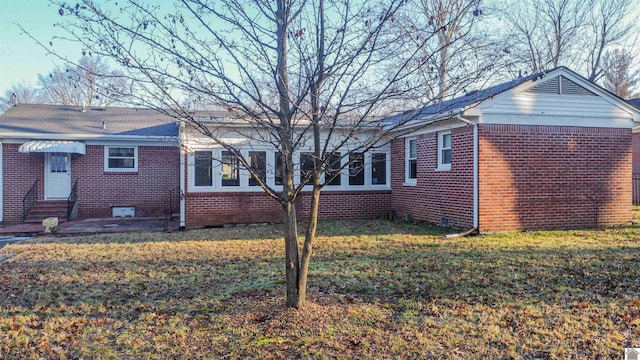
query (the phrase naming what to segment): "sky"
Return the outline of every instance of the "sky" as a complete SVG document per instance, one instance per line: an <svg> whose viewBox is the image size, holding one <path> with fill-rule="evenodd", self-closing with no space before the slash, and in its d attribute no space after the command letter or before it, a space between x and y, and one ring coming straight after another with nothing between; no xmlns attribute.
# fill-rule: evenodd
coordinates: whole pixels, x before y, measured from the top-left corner
<svg viewBox="0 0 640 360"><path fill-rule="evenodd" d="M61 20L58 12L58 8L50 4L48 0L0 0L2 4L2 11L0 11L0 97L12 86L23 83L36 87L39 74L46 74L53 70L56 64L62 64L62 61L58 60L52 55L47 55L47 51L21 31L16 22L37 39L48 46L50 40L54 42L53 50L71 60L76 61L81 57L81 47L75 44L61 40L55 36L63 36L65 32L53 26L55 22ZM640 0L637 0L636 16L640 15ZM162 0L161 3L170 4L172 0Z"/></svg>
<svg viewBox="0 0 640 360"><path fill-rule="evenodd" d="M12 86L23 82L34 86L37 85L38 74L47 74L55 67L53 55L46 55L46 51L20 30L15 23L19 23L36 38L46 44L52 40L56 50L75 60L79 59L81 55L81 47L65 44L60 40L51 39L57 34L62 34L53 25L59 18L57 7L50 5L48 0L2 0L2 10L0 14L0 96L4 94ZM62 64L58 59L57 63Z"/></svg>

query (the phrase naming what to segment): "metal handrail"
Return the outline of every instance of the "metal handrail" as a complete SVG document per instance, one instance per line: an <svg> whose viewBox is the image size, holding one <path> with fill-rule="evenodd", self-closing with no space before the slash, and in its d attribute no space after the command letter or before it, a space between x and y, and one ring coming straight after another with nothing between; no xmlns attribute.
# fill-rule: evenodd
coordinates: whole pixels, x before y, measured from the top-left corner
<svg viewBox="0 0 640 360"><path fill-rule="evenodd" d="M78 198L77 192L78 180L80 179L76 179L76 180L73 187L67 200L67 220L70 220L71 214Z"/></svg>
<svg viewBox="0 0 640 360"><path fill-rule="evenodd" d="M38 199L38 180L36 180L32 186L23 198L23 221L25 221L28 214L36 203Z"/></svg>

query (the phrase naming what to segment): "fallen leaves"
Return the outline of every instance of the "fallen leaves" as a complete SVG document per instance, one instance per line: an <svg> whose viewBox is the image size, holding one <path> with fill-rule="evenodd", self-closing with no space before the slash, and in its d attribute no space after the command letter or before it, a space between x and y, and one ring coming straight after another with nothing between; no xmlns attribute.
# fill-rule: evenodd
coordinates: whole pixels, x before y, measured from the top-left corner
<svg viewBox="0 0 640 360"><path fill-rule="evenodd" d="M10 253L17 255L0 264L0 353L11 358L183 358L194 356L239 358L555 358L617 356L623 343L640 344L640 265L640 228L591 231L521 233L443 240L437 230L406 224L378 221L321 223L310 270L308 304L301 310L284 309L282 245L277 226L204 230L172 234L146 233L35 240L2 248L0 258Z"/></svg>

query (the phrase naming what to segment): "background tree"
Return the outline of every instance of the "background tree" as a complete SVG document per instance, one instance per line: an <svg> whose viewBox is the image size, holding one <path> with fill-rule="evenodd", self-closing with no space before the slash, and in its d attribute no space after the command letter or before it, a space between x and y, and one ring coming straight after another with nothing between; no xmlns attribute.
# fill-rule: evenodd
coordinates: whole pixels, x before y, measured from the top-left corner
<svg viewBox="0 0 640 360"><path fill-rule="evenodd" d="M29 104L42 102L42 94L40 89L23 82L22 83L16 84L6 91L0 99L0 111L5 111L14 105L14 99L13 95L15 94L15 99L18 104L23 103Z"/></svg>
<svg viewBox="0 0 640 360"><path fill-rule="evenodd" d="M509 52L513 60L513 69L536 72L561 66L566 66L575 70L594 82L602 76L602 56L609 47L630 43L630 39L635 33L636 21L631 17L634 0L591 0L587 2L575 0L544 0L536 1L526 0L517 2L505 2L501 6L505 24L512 31L504 34L510 39Z"/></svg>
<svg viewBox="0 0 640 360"><path fill-rule="evenodd" d="M608 90L625 99L631 99L640 96L635 90L639 81L640 71L633 72L631 68L633 61L633 57L625 49L615 49L607 52L603 55L602 65L604 74L603 79L603 86Z"/></svg>
<svg viewBox="0 0 640 360"><path fill-rule="evenodd" d="M38 75L44 102L51 104L73 105L80 106L101 106L110 105L116 102L126 94L130 92L131 85L122 72L110 69L107 63L100 57L94 57L83 55L76 64L69 63L55 69L49 75Z"/></svg>
<svg viewBox="0 0 640 360"><path fill-rule="evenodd" d="M487 15L487 7L482 0L413 0L398 16L399 30L405 33L410 46L420 47L425 62L421 64L420 74L425 84L434 84L427 94L415 94L418 96L441 101L449 97L454 97L477 85L483 76L487 79L501 68L502 48L499 38L490 36L490 32L486 30L484 19L491 20Z"/></svg>
<svg viewBox="0 0 640 360"><path fill-rule="evenodd" d="M269 2L237 0L182 0L166 8L133 0L115 3L84 0L75 5L58 2L59 12L67 20L60 24L92 54L111 58L124 67L126 76L136 81L137 91L130 96L129 101L149 106L182 120L199 132L203 141L223 147L228 156L218 159L226 166L244 168L263 189L283 207L287 306L300 308L305 302L307 276L316 228L320 190L342 171L359 172L362 165L359 155L391 140L390 131L378 131L383 124L372 120L387 115L404 102L415 104L414 94L423 92L425 82L416 80L417 71L435 55L422 53L421 45L408 47L406 33L397 31L397 14L408 4L403 0L390 0L353 2L345 0L280 0ZM243 156L242 147L255 144L269 146L282 154L282 188L271 187L251 165L251 160ZM183 107L185 95L193 96L192 101L213 104L234 114L244 125L231 128L213 112L207 115L207 121L217 121L216 126L209 126ZM307 220L303 249L299 250L295 202L306 184L311 184L311 210ZM411 114L404 114L394 124L386 123L388 130L396 129L412 119ZM243 145L227 140L230 132L248 140ZM305 151L306 160L299 162L292 154ZM431 41L438 34L431 34L420 42Z"/></svg>

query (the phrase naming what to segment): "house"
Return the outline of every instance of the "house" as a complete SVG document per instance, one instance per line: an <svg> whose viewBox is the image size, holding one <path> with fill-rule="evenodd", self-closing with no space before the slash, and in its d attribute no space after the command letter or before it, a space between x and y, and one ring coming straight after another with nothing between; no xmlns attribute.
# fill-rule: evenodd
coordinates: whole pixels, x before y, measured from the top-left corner
<svg viewBox="0 0 640 360"><path fill-rule="evenodd" d="M179 128L173 119L148 109L106 108L89 108L69 106L19 104L6 111L0 118L1 163L0 170L2 177L0 212L2 221L23 221L31 213L32 221L40 221L43 216L56 215L61 217L74 216L82 218L109 217L113 215L136 216L163 216L172 211L171 206L178 208L179 166L179 150L176 146Z"/></svg>
<svg viewBox="0 0 640 360"><path fill-rule="evenodd" d="M579 228L629 224L631 220L632 129L640 119L639 111L621 99L566 68L562 67L536 74L422 109L414 110L415 119L406 126L415 130L392 143L392 208L418 219L464 228L475 228L484 232L543 229Z"/></svg>
<svg viewBox="0 0 640 360"><path fill-rule="evenodd" d="M362 153L355 142L375 138L380 126L362 129L339 148L336 158L342 158L326 170L337 175L322 191L319 216L326 219L373 218L393 209L396 214L458 228L477 229L482 232L593 227L631 223L632 128L640 119L638 109L564 67L535 74L425 108L412 110L381 122L389 126L402 123L391 140ZM180 211L181 226L195 227L239 223L281 221L282 213L279 203L266 194L228 151L201 134L203 127L236 146L262 181L277 189L282 181L279 151L257 139L261 130L224 112L193 112L202 128L147 109L86 109L66 106L18 105L0 116L3 220L22 221L31 189L36 189L38 204L62 199L70 213L82 217L103 217L134 212L136 216L162 216ZM297 182L310 164L311 145L303 143L294 154ZM295 208L302 216L309 211L309 192L301 192Z"/></svg>

